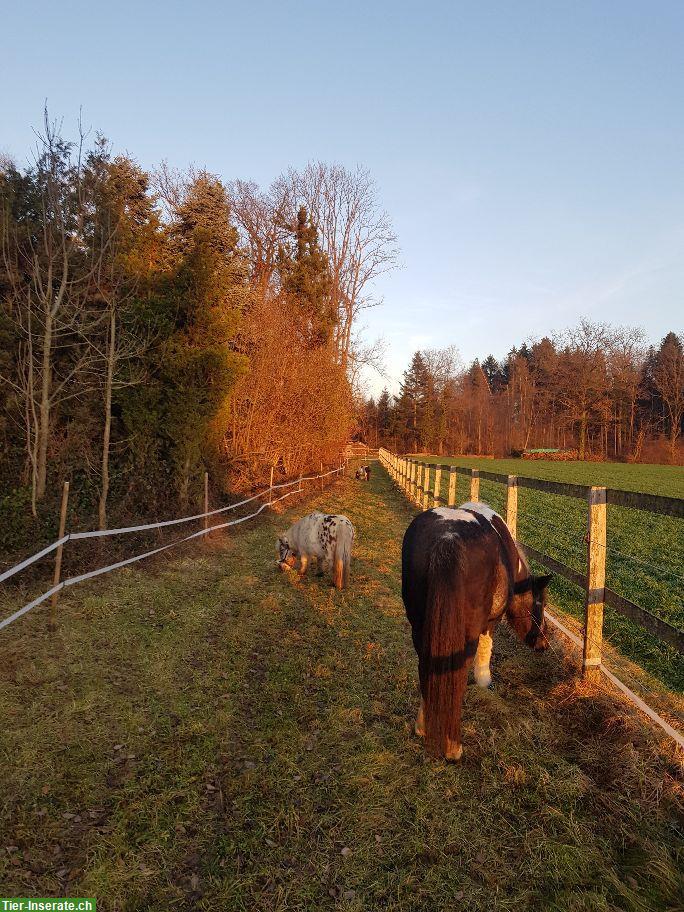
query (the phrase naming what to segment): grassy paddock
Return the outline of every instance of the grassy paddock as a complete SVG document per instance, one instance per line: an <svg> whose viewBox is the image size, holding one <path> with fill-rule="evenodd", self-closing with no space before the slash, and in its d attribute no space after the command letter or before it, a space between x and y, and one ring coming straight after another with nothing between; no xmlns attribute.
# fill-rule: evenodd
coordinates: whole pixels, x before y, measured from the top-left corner
<svg viewBox="0 0 684 912"><path fill-rule="evenodd" d="M400 598L400 542L413 511L378 468L368 485L346 480L289 512L167 561L125 570L98 586L74 591L61 602L59 635L47 636L40 610L7 629L0 640L1 801L0 881L4 895L96 895L101 910L350 910L537 910L545 912L642 912L680 909L684 886L682 770L670 743L606 693L582 689L573 663L558 648L539 656L514 642L503 627L496 638L493 693L470 687L465 700L465 759L454 766L427 760L411 729L417 703L416 664ZM358 528L350 589L340 594L316 576L303 580L275 571L273 549L275 532L313 506L348 514Z"/></svg>
<svg viewBox="0 0 684 912"><path fill-rule="evenodd" d="M609 505L607 536L607 586L677 627L684 630L684 520ZM665 466L543 461L514 459L475 459L420 456L420 460L476 468L500 474L511 474L586 485L596 485L684 498L684 468ZM582 572L586 570L586 544L587 505L583 500L522 488L518 492L518 536L524 542ZM684 694L684 657L611 609L606 608L604 634L616 648L674 690ZM576 618L583 612L583 591L557 577L552 587L555 602ZM505 516L506 490L504 485L480 479L480 497ZM458 475L457 503L469 499L469 478ZM442 474L442 497L447 497L447 473ZM434 485L434 469L429 482Z"/></svg>

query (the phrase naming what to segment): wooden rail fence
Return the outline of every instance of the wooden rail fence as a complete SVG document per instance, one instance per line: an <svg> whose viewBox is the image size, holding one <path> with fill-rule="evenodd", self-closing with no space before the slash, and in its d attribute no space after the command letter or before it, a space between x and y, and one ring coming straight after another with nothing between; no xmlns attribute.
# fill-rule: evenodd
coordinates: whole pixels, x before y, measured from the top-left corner
<svg viewBox="0 0 684 912"><path fill-rule="evenodd" d="M498 482L506 487L506 522L513 536L517 541L518 488L527 488L584 500L587 504L587 566L584 574L520 541L529 556L585 591L583 675L587 680L596 680L600 672L603 631L603 611L606 604L650 633L684 654L684 632L605 586L607 542L607 504L616 505L684 519L684 499L610 489L603 487L556 482L513 475L506 475L458 466L421 462L380 448L379 460L409 499L423 509L438 505L456 506L459 474L469 480L469 501L479 501L480 479ZM442 496L442 478L445 473L449 479L446 503ZM434 468L434 481L431 488L429 479Z"/></svg>

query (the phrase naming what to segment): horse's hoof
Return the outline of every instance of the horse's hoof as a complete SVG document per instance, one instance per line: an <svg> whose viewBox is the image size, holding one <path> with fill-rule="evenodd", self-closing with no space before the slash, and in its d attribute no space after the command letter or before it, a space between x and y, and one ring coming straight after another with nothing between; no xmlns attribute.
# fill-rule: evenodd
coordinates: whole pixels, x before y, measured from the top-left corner
<svg viewBox="0 0 684 912"><path fill-rule="evenodd" d="M445 758L447 761L454 762L458 761L462 758L463 750L462 744L451 742L447 740L447 746L445 752Z"/></svg>

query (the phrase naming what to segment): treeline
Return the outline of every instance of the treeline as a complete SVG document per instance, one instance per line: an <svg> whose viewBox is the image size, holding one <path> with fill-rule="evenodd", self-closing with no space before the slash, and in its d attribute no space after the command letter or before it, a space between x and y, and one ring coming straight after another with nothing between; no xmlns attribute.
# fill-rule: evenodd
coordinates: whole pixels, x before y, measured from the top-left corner
<svg viewBox="0 0 684 912"><path fill-rule="evenodd" d="M395 261L395 238L367 172L320 164L283 174L267 191L239 179L228 184L203 170L175 171L166 165L149 174L127 155L114 155L105 139L68 141L46 114L34 162L23 169L10 160L0 161L0 546L17 546L54 516L54 504L63 480L70 479L73 519L105 527L113 521L184 509L198 501L206 469L217 492L248 488L267 479L273 466L277 476L291 476L337 459L356 422L352 386L363 357L353 335L359 311L370 304L369 283Z"/></svg>
<svg viewBox="0 0 684 912"><path fill-rule="evenodd" d="M379 398L366 401L363 411L363 434L368 441L404 451L463 454L515 455L532 448L559 448L569 450L579 459L587 458L682 463L681 435L684 416L684 351L682 338L670 331L657 347L646 347L641 331L585 321L564 333L513 349L500 364L492 355L463 369L455 349L416 352L404 375L399 396L391 397L386 389Z"/></svg>

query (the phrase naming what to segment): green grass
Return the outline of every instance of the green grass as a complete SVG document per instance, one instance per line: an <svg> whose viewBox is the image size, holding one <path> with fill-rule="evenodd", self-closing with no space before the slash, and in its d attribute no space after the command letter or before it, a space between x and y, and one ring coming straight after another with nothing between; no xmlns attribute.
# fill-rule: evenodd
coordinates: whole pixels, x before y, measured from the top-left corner
<svg viewBox="0 0 684 912"><path fill-rule="evenodd" d="M434 909L641 912L679 909L684 892L681 769L670 743L609 695L579 685L575 664L557 647L541 656L522 647L501 628L494 650L495 691L467 690L463 760L454 766L428 760L411 730L417 702L416 663L400 598L400 543L413 511L379 469L368 486L346 480L289 511L172 560L122 571L99 586L74 591L60 603L60 633L48 635L40 608L5 631L0 640L0 827L0 881L4 895L95 895L101 910L375 910L410 912ZM348 514L358 529L350 588L340 594L316 576L303 580L275 571L274 534L314 505Z"/></svg>
<svg viewBox="0 0 684 912"><path fill-rule="evenodd" d="M606 585L679 629L684 631L684 520L608 505ZM596 485L680 497L684 496L684 468L666 466L542 461L533 460L422 457L418 460L460 465L501 474L511 474L586 485ZM521 541L581 572L586 572L586 544L587 505L583 500L519 487L518 537ZM605 612L604 634L615 648L653 674L673 690L684 693L684 656L608 607ZM553 586L553 595L558 605L578 619L583 611L583 590L556 577ZM503 484L480 479L480 498L506 517L506 490ZM469 478L458 475L457 504L469 499ZM442 498L447 496L447 473L442 474ZM429 483L434 486L434 469Z"/></svg>
<svg viewBox="0 0 684 912"><path fill-rule="evenodd" d="M486 459L474 457L460 457L454 458L421 456L414 457L420 461L430 461L445 464L455 464L507 475L511 474L577 484L604 486L617 489L684 498L684 468L676 466L598 462L509 459Z"/></svg>

